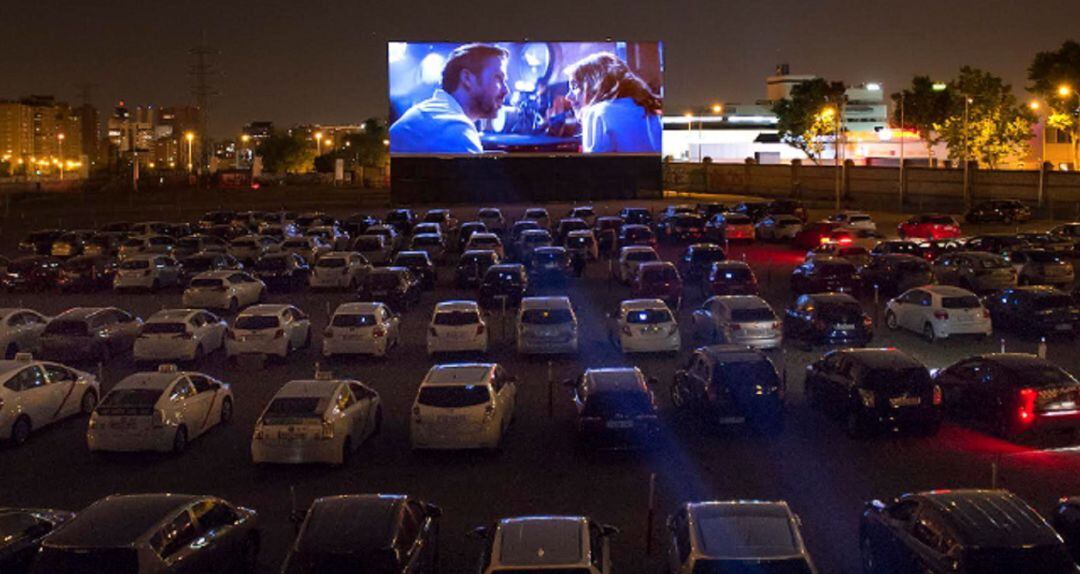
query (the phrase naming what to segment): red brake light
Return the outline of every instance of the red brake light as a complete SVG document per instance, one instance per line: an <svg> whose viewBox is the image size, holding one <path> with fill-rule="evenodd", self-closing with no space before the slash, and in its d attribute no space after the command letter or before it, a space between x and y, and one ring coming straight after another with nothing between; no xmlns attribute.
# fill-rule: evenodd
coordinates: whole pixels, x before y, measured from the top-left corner
<svg viewBox="0 0 1080 574"><path fill-rule="evenodd" d="M376 326L372 331L373 337L378 338L382 337L386 335L386 330L381 326Z"/></svg>
<svg viewBox="0 0 1080 574"><path fill-rule="evenodd" d="M941 387L937 385L934 385L933 390L933 395L932 402L934 406L940 406L943 401L943 393Z"/></svg>
<svg viewBox="0 0 1080 574"><path fill-rule="evenodd" d="M948 320L949 316L948 312L939 310L934 312L934 316L936 319L943 320Z"/></svg>
<svg viewBox="0 0 1080 574"><path fill-rule="evenodd" d="M1020 422L1026 424L1032 422L1036 416L1035 409L1035 405L1038 393L1034 388L1024 388L1019 391L1018 397L1019 401L1018 415Z"/></svg>

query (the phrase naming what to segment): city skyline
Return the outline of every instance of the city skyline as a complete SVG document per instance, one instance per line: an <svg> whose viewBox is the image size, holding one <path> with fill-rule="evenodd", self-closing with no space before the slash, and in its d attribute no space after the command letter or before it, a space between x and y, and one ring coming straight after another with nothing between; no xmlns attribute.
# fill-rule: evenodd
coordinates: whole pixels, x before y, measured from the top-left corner
<svg viewBox="0 0 1080 574"><path fill-rule="evenodd" d="M221 94L211 102L211 135L233 137L245 122L269 119L282 126L305 123L344 124L386 114L386 42L393 40L555 40L621 37L665 42L666 113L673 114L718 101L752 102L765 96L764 80L779 63L789 63L792 73L816 75L853 84L872 81L881 83L888 94L899 89L917 73L948 80L967 63L1002 76L1023 97L1027 66L1036 52L1054 49L1076 32L1072 24L1080 19L1080 3L1052 0L1038 2L1036 7L962 0L949 3L911 2L902 11L835 0L808 6L785 0L767 5L721 5L692 1L658 10L659 4L636 1L582 5L559 0L540 6L514 6L483 0L461 10L408 1L379 6L318 4L296 5L282 2L213 4L191 1L162 18L127 0L110 4L109 9L46 0L24 8L24 18L0 22L0 33L10 40L0 59L6 72L2 99L47 93L77 106L81 84L93 84L92 102L104 115L121 99L132 105L172 106L194 103L188 71L194 60L188 51L204 40L218 51L212 85Z"/></svg>

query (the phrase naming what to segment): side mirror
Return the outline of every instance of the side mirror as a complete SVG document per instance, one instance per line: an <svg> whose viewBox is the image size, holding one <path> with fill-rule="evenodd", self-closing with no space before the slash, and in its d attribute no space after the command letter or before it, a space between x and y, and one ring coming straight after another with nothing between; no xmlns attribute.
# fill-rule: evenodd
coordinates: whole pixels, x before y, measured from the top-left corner
<svg viewBox="0 0 1080 574"><path fill-rule="evenodd" d="M601 534L605 537L612 537L617 536L621 532L620 529L614 526L606 524L600 525Z"/></svg>
<svg viewBox="0 0 1080 574"><path fill-rule="evenodd" d="M486 526L480 526L482 527L477 527L468 532L467 536L472 539L483 540L487 538L490 529Z"/></svg>

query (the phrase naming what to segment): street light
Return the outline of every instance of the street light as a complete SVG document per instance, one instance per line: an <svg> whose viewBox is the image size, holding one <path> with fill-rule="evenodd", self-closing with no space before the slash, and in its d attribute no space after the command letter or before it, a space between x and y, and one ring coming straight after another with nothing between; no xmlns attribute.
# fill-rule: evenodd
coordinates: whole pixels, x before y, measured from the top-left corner
<svg viewBox="0 0 1080 574"><path fill-rule="evenodd" d="M1047 124L1040 116L1039 121L1041 125L1040 130L1040 156L1038 167L1039 172L1038 191L1038 204L1041 208L1043 204L1043 200L1045 181L1045 169L1044 171L1045 157L1046 133ZM1041 106L1038 101L1033 100L1028 104L1030 109L1038 115Z"/></svg>
<svg viewBox="0 0 1080 574"><path fill-rule="evenodd" d="M317 155L321 155L321 141L323 136L322 132L314 132L313 136L317 144Z"/></svg>
<svg viewBox="0 0 1080 574"><path fill-rule="evenodd" d="M723 105L718 103L716 103L712 105L711 109L713 114L720 115L723 111Z"/></svg>
<svg viewBox="0 0 1080 574"><path fill-rule="evenodd" d="M59 132L57 135L60 160L60 180L63 181L64 177L64 163L63 146L63 142L65 138L65 134Z"/></svg>
<svg viewBox="0 0 1080 574"><path fill-rule="evenodd" d="M187 165L189 173L193 173L193 142L195 137L194 133L189 131L185 133L185 138L187 142L188 146L188 163Z"/></svg>
<svg viewBox="0 0 1080 574"><path fill-rule="evenodd" d="M969 112L970 104L973 103L973 99L965 94L964 99L963 128L963 189L965 205L970 207L969 170L969 151L968 147L969 127Z"/></svg>

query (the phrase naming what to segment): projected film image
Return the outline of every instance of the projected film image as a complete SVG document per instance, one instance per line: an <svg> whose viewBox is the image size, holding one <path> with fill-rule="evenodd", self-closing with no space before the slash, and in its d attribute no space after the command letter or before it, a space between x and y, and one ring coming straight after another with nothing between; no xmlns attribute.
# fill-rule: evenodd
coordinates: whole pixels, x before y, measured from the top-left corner
<svg viewBox="0 0 1080 574"><path fill-rule="evenodd" d="M390 149L392 155L445 155L510 154L632 154L659 155L661 151L663 87L663 54L660 42L544 42L440 43L394 42L388 44L390 120Z"/></svg>

